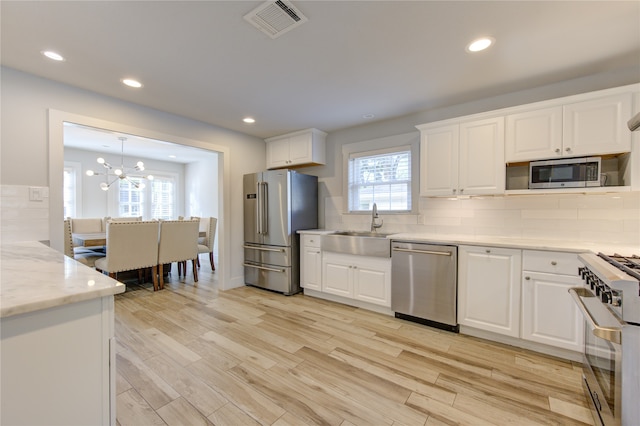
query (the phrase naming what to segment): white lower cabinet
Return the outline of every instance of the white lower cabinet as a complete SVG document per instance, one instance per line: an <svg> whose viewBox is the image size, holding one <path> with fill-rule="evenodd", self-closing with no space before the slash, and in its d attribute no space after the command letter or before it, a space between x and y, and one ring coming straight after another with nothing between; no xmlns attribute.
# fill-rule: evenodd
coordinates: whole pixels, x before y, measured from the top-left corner
<svg viewBox="0 0 640 426"><path fill-rule="evenodd" d="M521 265L521 250L478 246L468 246L460 245L458 249L458 320L459 324L513 337L519 337L520 331L520 287Z"/></svg>
<svg viewBox="0 0 640 426"><path fill-rule="evenodd" d="M301 235L301 267L300 271L301 277L301 287L303 288L321 291L322 285L321 276L322 262L322 254L320 246L321 235Z"/></svg>
<svg viewBox="0 0 640 426"><path fill-rule="evenodd" d="M388 307L390 307L391 279L391 260L384 258L348 255L330 252L324 252L322 256L322 291L327 293Z"/></svg>
<svg viewBox="0 0 640 426"><path fill-rule="evenodd" d="M584 327L584 320L568 291L569 287L582 286L581 278L576 275L579 264L576 254L524 250L523 255L522 308L522 335L523 339L579 352L583 351Z"/></svg>

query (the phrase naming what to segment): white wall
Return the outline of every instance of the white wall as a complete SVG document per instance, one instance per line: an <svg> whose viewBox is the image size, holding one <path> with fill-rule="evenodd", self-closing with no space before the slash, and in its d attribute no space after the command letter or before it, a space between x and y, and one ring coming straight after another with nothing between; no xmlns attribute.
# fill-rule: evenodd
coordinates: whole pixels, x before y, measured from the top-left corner
<svg viewBox="0 0 640 426"><path fill-rule="evenodd" d="M218 169L216 161L200 161L187 164L185 167L185 216L193 216L202 217L209 216L218 217L219 206L218 203L218 188L217 184Z"/></svg>
<svg viewBox="0 0 640 426"><path fill-rule="evenodd" d="M261 139L119 100L30 75L13 69L2 67L0 71L1 95L1 112L0 183L3 188L2 194L9 193L24 194L23 187L34 186L48 188L53 200L49 199L49 204L55 207L43 213L55 224L62 221L62 124L48 122L52 110L123 125L118 129L110 129L151 138L220 151L223 165L224 214L219 215L220 222L218 230L220 249L219 280L223 289L244 284L242 262L243 258L242 241L243 230L242 175L263 169L265 164L265 143ZM62 241L62 225L59 229L43 228L41 219L31 219L11 208L6 209L4 196L0 237L2 242L28 235L29 239ZM10 223L5 227L5 214L20 216L19 220ZM16 207L30 204L20 197L20 202L13 200ZM49 175L51 156L51 168L60 170L58 178L56 173ZM50 187L50 180L59 180Z"/></svg>

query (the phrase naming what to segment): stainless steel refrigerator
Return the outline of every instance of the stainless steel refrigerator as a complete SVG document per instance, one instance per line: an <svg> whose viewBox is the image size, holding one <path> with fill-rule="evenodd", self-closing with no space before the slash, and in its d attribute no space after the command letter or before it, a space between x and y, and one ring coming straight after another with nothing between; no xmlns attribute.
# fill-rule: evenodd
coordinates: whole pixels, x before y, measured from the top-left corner
<svg viewBox="0 0 640 426"><path fill-rule="evenodd" d="M244 269L246 284L280 292L286 295L294 294L300 291L299 240L298 230L318 228L318 194L317 177L283 169L267 171L245 175L243 183L244 197Z"/></svg>

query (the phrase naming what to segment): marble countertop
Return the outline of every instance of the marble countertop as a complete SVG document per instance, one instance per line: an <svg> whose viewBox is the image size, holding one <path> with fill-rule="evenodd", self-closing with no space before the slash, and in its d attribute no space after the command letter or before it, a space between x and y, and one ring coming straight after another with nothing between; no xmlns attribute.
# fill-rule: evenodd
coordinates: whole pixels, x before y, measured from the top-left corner
<svg viewBox="0 0 640 426"><path fill-rule="evenodd" d="M421 242L461 245L477 245L507 248L573 252L577 253L588 252L611 254L616 253L627 256L635 254L640 256L640 247L606 243L534 239L490 236L478 236L439 234L416 233L397 233L387 235L388 239ZM335 230L315 229L297 231L301 234L310 234L321 235L336 232Z"/></svg>
<svg viewBox="0 0 640 426"><path fill-rule="evenodd" d="M2 318L82 301L121 293L125 291L125 285L82 264L49 247L38 242L7 243L0 247L0 277L1 281L0 292L0 317Z"/></svg>

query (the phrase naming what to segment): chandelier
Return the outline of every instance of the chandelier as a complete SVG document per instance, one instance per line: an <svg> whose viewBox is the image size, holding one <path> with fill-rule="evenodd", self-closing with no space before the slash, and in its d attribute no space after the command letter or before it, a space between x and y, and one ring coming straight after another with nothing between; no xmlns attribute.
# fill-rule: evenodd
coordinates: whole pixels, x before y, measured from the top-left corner
<svg viewBox="0 0 640 426"><path fill-rule="evenodd" d="M145 183L132 180L132 178L151 180L153 180L153 175L141 175L136 173L144 171L144 164L142 161L138 161L134 167L125 168L124 163L124 141L128 139L124 137L117 138L121 141L121 164L119 168L115 168L102 157L97 158L97 162L102 165L106 170L102 173L95 172L91 169L86 171L87 176L105 175L105 182L100 183L100 188L106 192L112 184L120 180L127 180L133 187L140 189L145 189Z"/></svg>

